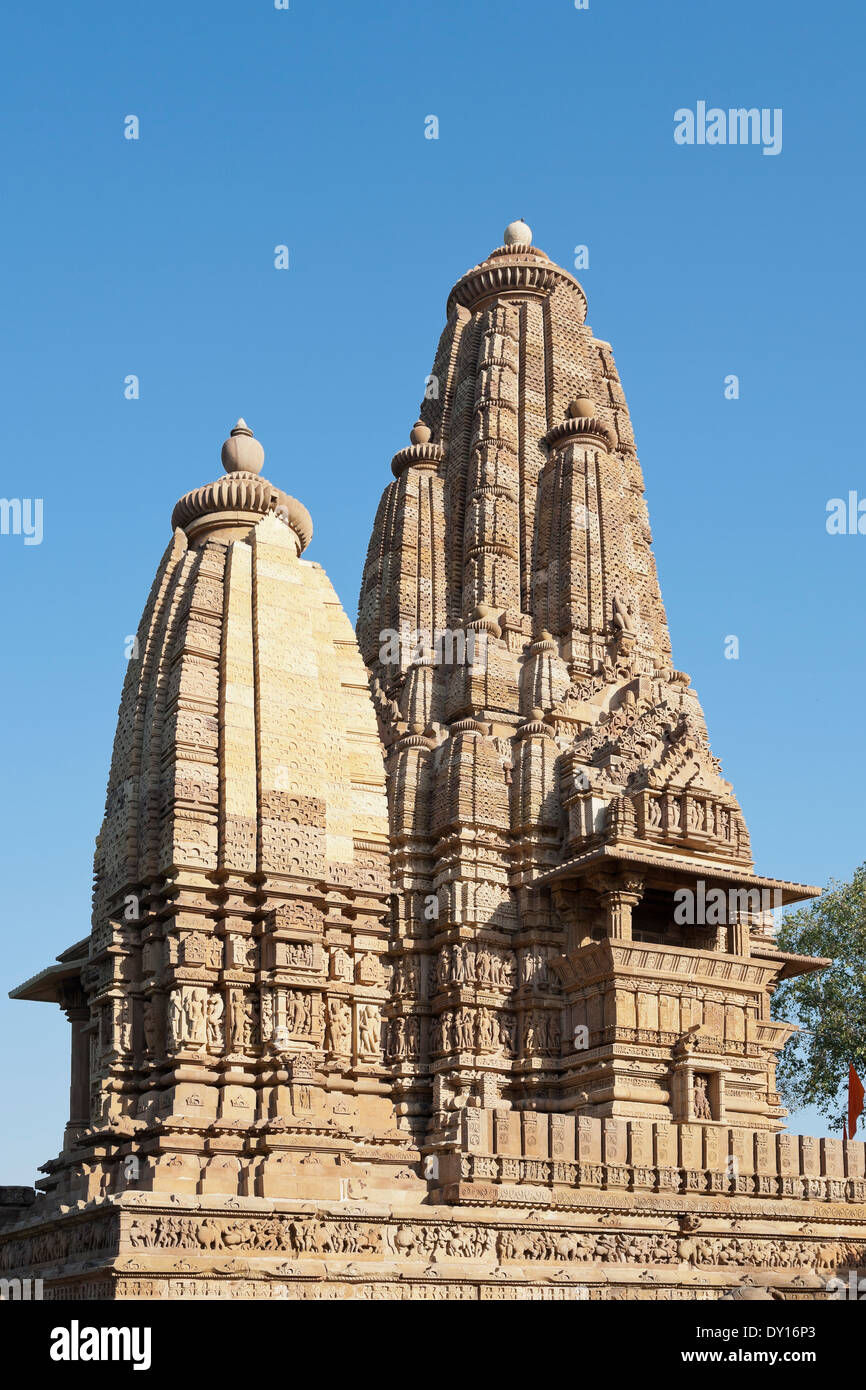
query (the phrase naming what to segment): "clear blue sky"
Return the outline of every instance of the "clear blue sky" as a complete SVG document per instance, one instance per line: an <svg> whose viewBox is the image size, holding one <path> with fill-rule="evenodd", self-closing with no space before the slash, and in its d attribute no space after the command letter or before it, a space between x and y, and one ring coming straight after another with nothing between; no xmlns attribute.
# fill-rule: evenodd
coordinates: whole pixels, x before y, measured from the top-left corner
<svg viewBox="0 0 866 1390"><path fill-rule="evenodd" d="M374 506L417 410L453 280L498 244L506 221L523 215L548 254L570 267L576 244L589 245L589 323L613 344L635 425L677 666L691 673L707 713L713 745L743 804L760 870L812 883L847 877L866 856L862 695L866 674L862 628L866 536L828 536L826 501L866 486L857 414L864 374L862 9L834 0L730 0L724 5L612 0L505 3L293 0L287 12L264 0L36 5L7 0L2 23L3 495L44 499L43 544L0 535L3 770L2 1098L5 1134L0 1182L25 1182L59 1146L67 1103L67 1022L56 1008L4 1001L5 992L88 931L93 840L100 823L127 637L136 627L178 495L218 475L220 442L241 413L267 447L266 475L307 503L317 528L309 555L324 564L352 616ZM783 151L674 144L674 110L698 104L783 109ZM290 246L290 270L273 269L275 245ZM126 375L140 376L140 400L123 399ZM724 399L724 377L740 376L740 400ZM726 635L740 637L740 660L724 660ZM140 118L140 140L122 138L128 114ZM423 138L428 114L439 118L439 140Z"/></svg>

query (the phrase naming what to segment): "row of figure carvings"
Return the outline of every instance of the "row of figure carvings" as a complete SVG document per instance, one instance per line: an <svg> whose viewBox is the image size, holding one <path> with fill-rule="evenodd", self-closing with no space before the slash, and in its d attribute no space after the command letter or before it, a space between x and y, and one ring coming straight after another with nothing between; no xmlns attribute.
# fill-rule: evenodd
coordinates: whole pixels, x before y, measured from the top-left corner
<svg viewBox="0 0 866 1390"><path fill-rule="evenodd" d="M540 990L556 989L558 983L550 965L551 959L561 953L554 948L536 945L512 952L469 943L442 946L437 962L436 983L440 986L452 983L468 983L497 986L507 989L525 985Z"/></svg>
<svg viewBox="0 0 866 1390"><path fill-rule="evenodd" d="M325 1049L335 1054L352 1054L353 1019L357 1022L358 1051L368 1056L379 1054L382 1038L381 1006L376 1002L333 997L327 1001L320 1025L318 1008L319 992L306 990L229 988L225 991L183 984L166 995L156 994L142 1001L142 1040L145 1051L155 1057L160 1049L159 1011L164 1025L165 1046L170 1050L186 1049L219 1053L226 1049L236 1052L264 1047L280 1052L293 1038L319 1045L323 1025ZM95 1074L103 1057L113 1048L127 1055L133 1051L132 1005L128 996L113 1000L96 1010L99 1026L91 1041L91 1069Z"/></svg>
<svg viewBox="0 0 866 1390"><path fill-rule="evenodd" d="M259 941L244 935L230 934L224 938L201 932L195 932L179 938L170 938L166 941L151 938L142 945L142 971L145 976L157 976L165 964L205 968L211 971L228 970L255 972L261 965L261 950ZM330 979L369 984L381 984L385 977L384 967L377 953L366 948L352 951L341 945L336 945L327 950L314 941L281 941L279 963L282 968L318 974L327 973ZM94 976L88 985L96 989L103 981L101 976Z"/></svg>
<svg viewBox="0 0 866 1390"><path fill-rule="evenodd" d="M547 991L559 987L550 962L561 953L554 947L534 946L515 951L468 942L448 944L441 947L431 965L429 957L416 953L408 953L397 958L393 967L393 993L397 996L428 997L427 980L429 971L433 993L450 984L468 984L512 990L520 984Z"/></svg>
<svg viewBox="0 0 866 1390"><path fill-rule="evenodd" d="M515 983L515 963L512 953L469 943L444 945L440 950L436 961L435 984L440 987L453 983L461 984L465 983L498 986L508 989L513 988Z"/></svg>
<svg viewBox="0 0 866 1390"><path fill-rule="evenodd" d="M469 984L507 990L523 985L544 991L555 990L558 986L550 961L561 953L555 948L536 945L514 951L490 946L481 943L464 942L443 945L436 956L432 971L432 992L452 984ZM393 991L398 996L426 997L426 958L416 954L406 954L395 960L393 971Z"/></svg>
<svg viewBox="0 0 866 1390"><path fill-rule="evenodd" d="M117 1218L113 1215L99 1219L81 1222L14 1238L0 1243L0 1270L4 1271L29 1265L65 1260L78 1255L110 1247L116 1238Z"/></svg>
<svg viewBox="0 0 866 1390"><path fill-rule="evenodd" d="M166 1041L169 1050L185 1049L221 1053L226 1047L233 1051L248 1051L264 1046L279 1052L292 1038L319 1044L322 1040L314 1009L314 993L302 990L251 990L231 988L224 994L201 986L181 985L168 994L145 999L141 1018L145 1051L156 1056L159 1044L156 1010L165 1007ZM559 1055L561 1047L561 1024L558 1010L532 1009L525 1011L520 1022L514 1012L468 1007L445 1011L431 1022L431 1048L434 1054L471 1050L542 1055ZM377 1001L350 1001L338 996L327 1000L323 1013L324 1047L332 1055L351 1055L354 1017L357 1021L357 1047L364 1056L379 1055L383 1039L383 1022ZM386 1035L386 1055L393 1057L414 1057L421 1054L421 1022L416 1014L393 1019ZM114 1045L128 1053L133 1049L130 999L115 1000ZM91 1063L95 1072L98 1063L97 1044L93 1038Z"/></svg>
<svg viewBox="0 0 866 1390"><path fill-rule="evenodd" d="M181 985L166 996L154 996L144 1000L142 1024L145 1050L154 1056L159 1048L156 1009L165 1007L167 1048L214 1052L247 1051L264 1046L277 1051L292 1038L321 1043L313 991L284 989L257 991L232 987L224 993L201 986ZM501 1051L517 1057L519 1050L538 1055L558 1055L562 1046L559 1010L533 1009L525 1011L519 1024L516 1013L485 1008L466 1007L445 1011L431 1023L431 1047L434 1054L464 1050ZM324 1048L333 1055L351 1055L354 1017L357 1021L357 1046L364 1056L378 1055L384 1039L380 1005L373 1001L351 1001L339 996L328 999L323 1010ZM386 1036L386 1055L393 1057L413 1057L421 1054L421 1023L417 1014L393 1019ZM115 1045L125 1052L133 1050L130 999L115 1000Z"/></svg>
<svg viewBox="0 0 866 1390"><path fill-rule="evenodd" d="M395 1255L473 1259L522 1260L621 1263L642 1265L688 1263L695 1266L738 1266L827 1270L842 1267L858 1267L866 1261L866 1240L789 1239L778 1235L751 1237L695 1234L691 1229L680 1232L582 1231L564 1227L530 1228L518 1225L503 1228L488 1224L424 1222L380 1224L358 1220L335 1221L303 1215L279 1215L263 1219L163 1216L132 1219L127 1235L132 1248L174 1249L231 1252L285 1252L297 1255L352 1255L387 1251Z"/></svg>
<svg viewBox="0 0 866 1390"><path fill-rule="evenodd" d="M431 1022L431 1050L434 1055L461 1051L504 1052L510 1057L529 1054L558 1056L561 1049L561 1025L558 1011L535 1009L523 1014L522 1027L515 1013L495 1011L483 1008L463 1008L458 1010L447 1010Z"/></svg>

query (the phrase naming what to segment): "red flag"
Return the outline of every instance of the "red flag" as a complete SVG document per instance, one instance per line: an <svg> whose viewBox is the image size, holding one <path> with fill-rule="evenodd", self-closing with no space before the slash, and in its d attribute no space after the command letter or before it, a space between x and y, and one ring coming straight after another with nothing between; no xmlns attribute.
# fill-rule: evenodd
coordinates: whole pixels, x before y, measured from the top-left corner
<svg viewBox="0 0 866 1390"><path fill-rule="evenodd" d="M864 1092L864 1087L854 1067L853 1063L849 1063L848 1094L848 1135L849 1139L853 1138L855 1133L858 1119L863 1112Z"/></svg>

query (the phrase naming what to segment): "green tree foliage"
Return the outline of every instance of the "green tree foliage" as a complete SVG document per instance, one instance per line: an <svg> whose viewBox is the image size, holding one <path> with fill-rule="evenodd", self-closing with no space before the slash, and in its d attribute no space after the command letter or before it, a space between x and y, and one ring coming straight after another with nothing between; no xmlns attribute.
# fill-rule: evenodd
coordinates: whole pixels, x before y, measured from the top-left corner
<svg viewBox="0 0 866 1390"><path fill-rule="evenodd" d="M853 1062L862 1080L866 1078L866 864L862 864L848 885L832 881L822 896L783 919L775 942L781 951L830 958L833 962L823 970L784 981L773 996L772 1015L800 1025L804 1031L791 1037L781 1055L777 1075L778 1088L789 1110L813 1104L841 1130L847 1118L847 1082L849 1063Z"/></svg>

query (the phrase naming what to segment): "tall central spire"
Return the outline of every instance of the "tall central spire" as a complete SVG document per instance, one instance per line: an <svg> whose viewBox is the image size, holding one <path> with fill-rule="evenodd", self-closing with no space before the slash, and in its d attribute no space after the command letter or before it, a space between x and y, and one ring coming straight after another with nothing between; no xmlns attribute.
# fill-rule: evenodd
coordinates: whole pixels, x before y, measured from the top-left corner
<svg viewBox="0 0 866 1390"><path fill-rule="evenodd" d="M629 415L609 344L596 338L586 323L586 297L580 284L531 243L531 229L519 220L505 229L504 244L459 279L448 299L448 314L420 414L429 435L394 458L397 481L383 497L365 569L359 635L366 660L376 670L381 630L406 625L426 631L453 627L470 618L478 603L489 603L507 615L506 628L532 637L547 629L561 640L563 658L587 677L601 668L624 613L633 627L636 669L648 676L670 667L670 643L650 545L649 526Z"/></svg>
<svg viewBox="0 0 866 1390"><path fill-rule="evenodd" d="M435 1142L445 1142L464 1103L587 1112L592 1116L655 1115L690 1117L691 1089L666 1090L657 1077L676 1062L670 1047L699 1022L718 1031L717 1006L697 1002L703 991L719 988L707 951L742 957L773 950L763 930L759 886L796 898L798 886L754 878L744 816L708 745L704 716L687 677L673 668L632 427L611 348L586 325L587 299L578 281L534 245L528 225L510 223L501 246L460 277L447 299L447 319L411 443L396 454L374 526L362 584L358 629L388 760L397 987L391 1038L397 1093ZM675 985L642 1031L654 1039L641 1056L610 1041L637 1028L635 960L603 955L612 942L659 946L658 971L680 972L687 952L695 999ZM725 1103L704 1075L700 1084L734 1123L738 1105L771 1128L780 1122L769 1046L761 1085L729 1058L713 1064L733 1082ZM700 878L730 890L755 889L757 907L715 925L677 921L675 891L698 894ZM767 996L762 991L728 1010L732 1048L742 1047L750 1016L768 1016ZM582 1056L568 1041L583 1027L592 1041Z"/></svg>

